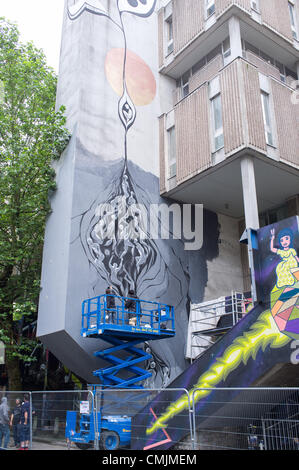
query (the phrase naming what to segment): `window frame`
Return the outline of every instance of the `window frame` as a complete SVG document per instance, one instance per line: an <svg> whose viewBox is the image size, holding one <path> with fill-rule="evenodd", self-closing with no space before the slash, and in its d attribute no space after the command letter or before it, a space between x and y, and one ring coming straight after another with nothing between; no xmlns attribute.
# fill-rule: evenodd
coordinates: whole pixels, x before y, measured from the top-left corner
<svg viewBox="0 0 299 470"><path fill-rule="evenodd" d="M213 138L213 151L214 153L218 151L224 147L224 138L223 121L222 102L221 98L221 94L220 92L216 94L210 99L211 107L211 114ZM220 104L219 108L220 112L220 116L221 126L216 128L216 105L215 105L218 101L218 99Z"/></svg>
<svg viewBox="0 0 299 470"><path fill-rule="evenodd" d="M260 7L259 0L251 0L251 8L255 11L259 13L260 13ZM255 3L255 7L254 5Z"/></svg>
<svg viewBox="0 0 299 470"><path fill-rule="evenodd" d="M173 51L174 49L174 42L173 19L172 0L168 2L168 3L164 8L164 23L163 27L164 33L163 31L164 37L164 56L166 57L170 55Z"/></svg>
<svg viewBox="0 0 299 470"><path fill-rule="evenodd" d="M215 12L216 10L215 4L215 0L205 0L205 5L206 19L210 18Z"/></svg>
<svg viewBox="0 0 299 470"><path fill-rule="evenodd" d="M174 40L173 35L173 22L172 13L166 20L165 18L166 28L166 33L167 51L166 50L167 54L168 55L172 53L174 49L174 45L173 40Z"/></svg>
<svg viewBox="0 0 299 470"><path fill-rule="evenodd" d="M282 63L272 57L268 56L269 61L267 62L266 58L267 54L250 43L244 40L242 40L242 49L244 53L244 57L246 58L246 54L248 50L250 52L252 53L265 62L269 63L278 69L278 70L280 74L280 80L284 83L286 83L287 76L291 76L295 80L297 80L297 74Z"/></svg>
<svg viewBox="0 0 299 470"><path fill-rule="evenodd" d="M172 177L176 176L176 166L177 162L176 153L176 142L175 125L173 125L167 129L167 142L168 150L167 154L168 160L168 179L172 178Z"/></svg>
<svg viewBox="0 0 299 470"><path fill-rule="evenodd" d="M273 122L271 118L271 109L270 98L270 94L263 90L261 90L261 95L262 107L264 124L266 143L274 148Z"/></svg>
<svg viewBox="0 0 299 470"><path fill-rule="evenodd" d="M223 60L224 60L231 56L231 49L230 38L228 35L227 37L222 43L222 54ZM226 50L225 47L228 46L228 47Z"/></svg>
<svg viewBox="0 0 299 470"><path fill-rule="evenodd" d="M181 97L184 98L188 96L189 92L189 83L191 75L191 70L187 70L181 77ZM188 78L184 83L184 78L187 77L188 74Z"/></svg>
<svg viewBox="0 0 299 470"><path fill-rule="evenodd" d="M295 2L291 0L288 0L288 6L290 18L292 33L294 39L297 40L298 40L298 31L296 13L295 6Z"/></svg>

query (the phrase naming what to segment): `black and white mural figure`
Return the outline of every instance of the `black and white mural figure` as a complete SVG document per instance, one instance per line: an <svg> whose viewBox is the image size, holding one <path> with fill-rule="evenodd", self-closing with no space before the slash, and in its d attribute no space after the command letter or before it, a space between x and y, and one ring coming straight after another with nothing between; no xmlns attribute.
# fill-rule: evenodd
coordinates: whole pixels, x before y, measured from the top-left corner
<svg viewBox="0 0 299 470"><path fill-rule="evenodd" d="M161 111L156 86L159 82L157 52L152 41L157 29L156 0L66 0L66 5L57 101L66 106L68 121L73 139L58 171L58 191L52 204L53 210L47 226L44 256L43 287L40 304L39 335L44 343L72 370L90 382L92 371L98 368L92 353L102 347L96 340L87 341L80 337L81 302L85 299L103 294L107 285L111 285L115 294L127 296L129 289L134 289L138 297L145 300L165 302L174 306L176 319L176 336L172 339L147 343L145 347L150 349L154 359L147 366L153 370L152 380L147 386L165 386L188 366L185 356L190 303L202 302L208 279L208 263L218 256L219 225L217 215L204 210L203 231L203 247L195 251L185 250L185 240L172 236L173 225L163 227L161 212L152 209L163 204L167 207L176 202L160 198L158 171L158 116ZM69 234L61 225L70 220ZM158 227L159 236L153 236L152 227ZM70 355L61 340L69 342ZM76 354L77 347L87 355ZM169 236L161 236L162 229L167 232ZM148 66L142 57L147 57Z"/></svg>
<svg viewBox="0 0 299 470"><path fill-rule="evenodd" d="M126 75L127 43L126 34L122 19L122 14L127 13L143 17L150 16L155 8L156 0L117 0L117 6L120 20L118 25L113 19L113 24L120 28L123 34L124 45L123 80L123 93L118 103L118 115L124 129L124 147L120 173L111 184L111 192L106 200L95 201L92 207L84 216L84 221L91 218L86 229L81 232L81 240L88 258L105 282L113 287L115 293L119 295L128 295L128 290L133 289L140 298L147 298L151 300L149 292L153 286L159 286L159 291L155 294L160 299L166 292L172 272L166 265L158 246L147 229L148 223L154 223L148 219L150 200L146 193L131 175L128 166L128 148L127 139L128 133L136 118L136 109L127 89ZM95 14L109 17L104 8L98 0L80 1L68 9L69 19L75 20L86 11ZM140 193L137 197L137 189Z"/></svg>
<svg viewBox="0 0 299 470"><path fill-rule="evenodd" d="M158 249L150 239L149 234L139 232L144 230L142 219L142 215L138 209L138 201L135 186L128 168L128 159L127 136L129 129L133 126L136 116L136 109L127 89L126 76L127 42L122 17L124 12L140 16L151 16L157 0L145 1L127 0L118 0L117 5L120 20L118 25L114 20L113 23L122 30L124 41L123 84L123 93L118 104L118 114L124 129L124 152L122 166L119 177L111 183L112 190L107 201L95 201L91 210L87 214L88 218L92 212L92 217L86 232L81 233L82 243L90 261L95 267L102 278L113 287L115 292L119 295L127 295L131 288L142 297L142 285L150 269L156 265L157 259L161 256ZM80 1L68 8L69 19L75 20L85 11L95 14L110 17L98 0ZM166 270L161 259L160 264L166 281Z"/></svg>
<svg viewBox="0 0 299 470"><path fill-rule="evenodd" d="M141 299L166 302L175 306L178 335L182 350L177 356L179 371L184 363L184 348L188 319L188 307L190 300L190 274L187 259L191 257L197 265L199 252L185 252L183 240L169 240L153 239L148 227L153 224L161 226L160 214L155 214L156 221L150 220L150 204L166 203L159 198L158 179L149 173L144 174L141 169L130 163L130 147L128 143L128 135L134 125L137 114L135 104L128 91L126 69L128 42L123 19L125 13L145 18L151 16L156 6L156 0L120 0L116 1L119 19L110 17L99 0L81 0L68 8L69 19L76 22L82 14L93 14L107 17L112 23L111 27L122 30L124 48L122 70L122 94L118 102L117 113L123 127L123 154L115 169L114 177L86 211L78 216L80 220L80 238L82 246L91 266L102 280L94 283L89 295L93 296L102 293L99 287L108 284L112 286L115 294L127 296L129 290L133 289ZM171 369L175 370L175 358L170 359L171 355L165 353L168 349L167 344L161 345L147 344L146 348L151 350L154 360L149 362L148 367L153 370L153 380L147 386L166 386L171 376ZM215 221L213 239L218 240L218 230L216 218L212 216ZM198 300L204 294L201 287L195 296ZM215 256L218 249L216 241L213 256ZM207 271L204 267L201 276ZM105 192L107 198L102 198Z"/></svg>
<svg viewBox="0 0 299 470"><path fill-rule="evenodd" d="M123 13L128 13L142 17L150 16L155 8L156 0L118 0L117 5L120 19L119 23L113 20L114 25L120 28L123 34L124 48L124 54L122 80L123 93L118 103L118 115L124 129L123 159L120 163L120 172L110 184L111 190L107 200L95 200L91 208L82 217L80 239L88 259L104 282L112 286L114 291L118 295L128 295L129 290L133 289L137 294L139 298L151 300L167 299L167 290L172 278L176 280L179 285L180 302L187 298L187 282L182 283L179 277L166 264L160 249L151 236L147 228L154 221L149 220L149 207L151 203L150 196L142 189L137 180L133 179L128 167L128 132L134 124L136 117L136 108L128 92L126 78L127 42L126 33L122 19ZM109 17L104 8L98 0L80 1L68 9L69 19L75 20L86 11L95 14ZM151 352L155 360L149 362L148 367L153 370L153 382L157 385L157 380L165 387L170 376L170 363L166 362L156 353L152 350ZM188 276L181 267L181 277L185 280ZM147 349L151 348L148 343Z"/></svg>

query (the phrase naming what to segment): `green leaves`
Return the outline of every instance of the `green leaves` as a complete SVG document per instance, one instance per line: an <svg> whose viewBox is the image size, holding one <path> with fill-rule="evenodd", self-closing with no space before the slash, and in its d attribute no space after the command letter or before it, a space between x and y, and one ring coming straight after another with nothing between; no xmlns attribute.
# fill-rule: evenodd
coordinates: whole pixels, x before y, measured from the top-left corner
<svg viewBox="0 0 299 470"><path fill-rule="evenodd" d="M23 44L19 41L19 33L16 26L0 17L0 188L0 328L2 340L9 346L8 353L15 357L28 357L28 349L30 342L23 347L20 341L20 332L15 327L15 322L21 319L26 322L32 321L36 316L37 310L43 241L46 217L50 211L49 192L55 190L55 172L52 166L53 159L58 159L68 143L69 133L65 126L64 108L55 111L57 77L52 69L47 66L44 54L31 43Z"/></svg>

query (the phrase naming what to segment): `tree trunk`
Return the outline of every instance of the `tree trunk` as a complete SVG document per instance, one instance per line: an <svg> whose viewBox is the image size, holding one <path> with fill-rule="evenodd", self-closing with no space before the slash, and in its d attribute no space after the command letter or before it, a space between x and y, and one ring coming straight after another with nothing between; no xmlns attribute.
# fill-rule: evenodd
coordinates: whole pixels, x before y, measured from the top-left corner
<svg viewBox="0 0 299 470"><path fill-rule="evenodd" d="M6 365L8 377L8 385L9 391L21 391L22 389L22 383L21 379L19 363L19 359L17 358L11 358L6 360Z"/></svg>

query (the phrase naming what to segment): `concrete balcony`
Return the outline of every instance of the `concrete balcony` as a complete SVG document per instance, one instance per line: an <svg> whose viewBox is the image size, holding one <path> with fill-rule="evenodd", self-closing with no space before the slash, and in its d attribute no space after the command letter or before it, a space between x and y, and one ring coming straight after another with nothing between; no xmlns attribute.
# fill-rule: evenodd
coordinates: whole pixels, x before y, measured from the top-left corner
<svg viewBox="0 0 299 470"><path fill-rule="evenodd" d="M274 76L263 73L254 65L239 57L217 73L207 81L201 82L199 86L191 88L190 94L176 104L171 112L160 117L160 174L161 194L166 197L189 203L202 203L208 209L239 218L244 216L243 201L243 187L240 162L245 158L251 157L255 168L256 192L260 211L268 210L299 193L299 104L295 104L295 90ZM223 145L215 151L211 110L211 97L216 94L221 96L223 128ZM176 174L170 178L168 156L169 151L167 131L170 127L175 127L175 144ZM271 144L267 143L267 136L262 99L262 92L268 95L272 137Z"/></svg>
<svg viewBox="0 0 299 470"><path fill-rule="evenodd" d="M251 8L251 0L215 0L215 9L213 14L207 17L205 10L205 2L201 0L173 0L172 5L173 40L173 49L171 53L166 52L164 9L160 10L158 14L159 32L159 62L160 72L173 78L177 78L189 68L193 66L201 57L223 41L230 34L228 23L232 15L240 21L243 38L257 38L260 42L268 44L271 50L275 44L277 60L285 59L289 65L299 60L299 32L295 40L291 25L287 0L259 0L259 11ZM299 7L297 1L295 7L299 25Z"/></svg>

